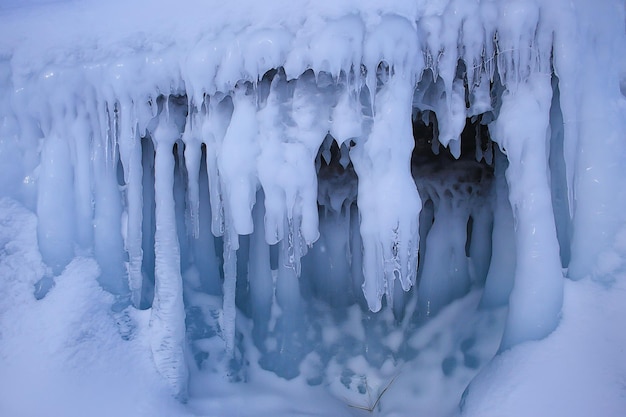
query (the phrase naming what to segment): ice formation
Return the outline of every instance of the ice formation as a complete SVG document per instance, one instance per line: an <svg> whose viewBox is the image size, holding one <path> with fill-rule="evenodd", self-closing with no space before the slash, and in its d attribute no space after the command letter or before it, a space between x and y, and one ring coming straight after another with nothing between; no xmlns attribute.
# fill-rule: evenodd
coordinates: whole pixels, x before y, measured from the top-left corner
<svg viewBox="0 0 626 417"><path fill-rule="evenodd" d="M159 10L142 3L119 14L104 4L38 6L60 20L74 15L79 23L62 29L21 7L0 9L0 153L2 172L0 195L15 198L37 213L38 246L51 275L60 275L76 255L94 256L100 268L100 286L117 297L113 310L150 309L149 333L154 364L176 396L185 400L190 371L223 367L232 380L245 379L249 350L243 318L249 319L260 366L288 379L300 375L313 354L322 368L361 354L373 367L413 357L401 340L470 289L484 288L481 308L509 305L501 350L545 337L557 327L562 309L564 280L590 276L607 281L611 278L594 268L623 222L624 188L619 179L626 164L626 110L620 74L625 43L623 2L480 0L356 2L279 2L275 5L211 6L198 1L178 7L165 1ZM360 322L352 335L330 335L328 328L349 320ZM382 339L395 332L401 335L397 344ZM308 382L319 385L323 376L313 373Z"/></svg>

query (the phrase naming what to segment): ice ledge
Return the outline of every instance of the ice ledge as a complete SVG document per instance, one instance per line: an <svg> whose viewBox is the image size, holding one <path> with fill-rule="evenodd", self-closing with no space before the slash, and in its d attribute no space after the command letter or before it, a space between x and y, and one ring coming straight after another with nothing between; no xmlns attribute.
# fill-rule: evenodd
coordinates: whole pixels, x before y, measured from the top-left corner
<svg viewBox="0 0 626 417"><path fill-rule="evenodd" d="M424 68L431 68L451 90L459 58L467 64L469 86L480 83L479 74L484 71L492 78L496 61L511 80L519 80L533 71L550 71L553 23L532 1L504 2L475 2L453 1L423 2L391 1L382 6L373 1L359 2L353 0L333 5L331 1L313 5L306 1L276 2L269 7L251 1L237 2L237 7L193 1L181 5L166 1L156 7L149 2L92 4L88 2L52 4L31 10L21 9L0 11L0 53L11 61L14 88L19 89L36 83L55 84L55 79L73 80L80 75L106 93L119 96L122 91L134 98L149 94L175 92L183 87L197 99L204 93L232 90L239 80L255 81L272 68L284 67L288 78L296 78L308 69L327 72L336 78L342 73L359 75L363 66L372 78L380 61L419 78Z"/></svg>

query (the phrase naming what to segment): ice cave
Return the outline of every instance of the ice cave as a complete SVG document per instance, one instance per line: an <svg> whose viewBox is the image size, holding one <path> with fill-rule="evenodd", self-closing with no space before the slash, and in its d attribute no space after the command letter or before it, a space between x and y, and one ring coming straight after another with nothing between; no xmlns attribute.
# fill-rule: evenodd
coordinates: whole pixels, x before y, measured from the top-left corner
<svg viewBox="0 0 626 417"><path fill-rule="evenodd" d="M626 11L625 0L290 0L217 2L212 0L1 0L0 5L0 416L10 417L391 416L449 417L576 416L626 416Z"/></svg>

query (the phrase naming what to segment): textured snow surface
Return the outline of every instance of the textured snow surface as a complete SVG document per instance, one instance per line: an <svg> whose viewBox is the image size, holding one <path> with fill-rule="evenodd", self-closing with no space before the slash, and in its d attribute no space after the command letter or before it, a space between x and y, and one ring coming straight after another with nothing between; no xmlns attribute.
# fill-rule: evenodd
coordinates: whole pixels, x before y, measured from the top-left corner
<svg viewBox="0 0 626 417"><path fill-rule="evenodd" d="M352 368L362 373L351 376L351 385L367 384L370 394L362 394L340 383L341 374L327 387L311 387L302 379L287 381L259 368L251 369L248 384L228 383L221 374L195 373L190 380L191 400L185 407L170 397L167 385L158 375L149 354L148 314L129 309L116 313L110 311L112 298L97 285L98 265L90 258L75 258L61 275L51 276L55 283L45 298L38 300L32 295L35 283L48 274L37 251L34 214L15 201L3 198L0 202L0 262L2 299L0 303L0 411L2 415L25 417L81 416L87 414L97 416L249 416L266 415L357 416L369 414L354 407L371 407L380 392L393 380L381 398L378 416L426 415L441 416L454 414L461 394L480 366L488 362L498 346L505 314L503 309L490 313L475 313L480 294L475 292L447 307L432 321L418 331L407 343L421 351L420 355L400 368L374 369L355 358ZM496 357L472 383L464 401L462 414L469 416L555 416L622 416L626 408L625 391L626 365L623 359L626 337L618 318L626 315L626 305L623 301L624 258L620 257L618 273L613 272L620 283L608 288L590 281L566 282L562 322L558 329L543 341L523 344ZM616 249L623 250L626 239L616 242Z"/></svg>
<svg viewBox="0 0 626 417"><path fill-rule="evenodd" d="M42 264L37 245L35 228L37 220L35 215L16 202L5 198L0 201L0 290L3 295L0 304L0 414L4 416L26 417L81 416L86 414L104 417L114 415L132 416L185 415L184 411L170 395L169 387L157 374L152 361L146 332L148 316L145 312L126 310L115 313L111 311L112 296L101 289L96 279L100 272L97 264L92 258L74 258L61 274L56 275ZM41 279L55 282L44 299L36 300L34 293Z"/></svg>

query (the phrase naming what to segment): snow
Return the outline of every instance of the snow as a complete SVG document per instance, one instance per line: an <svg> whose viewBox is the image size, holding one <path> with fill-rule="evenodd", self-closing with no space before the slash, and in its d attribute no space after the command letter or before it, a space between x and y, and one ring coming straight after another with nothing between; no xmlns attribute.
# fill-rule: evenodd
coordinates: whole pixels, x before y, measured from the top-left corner
<svg viewBox="0 0 626 417"><path fill-rule="evenodd" d="M37 250L35 215L13 200L1 199L0 240L5 243L1 256L3 299L1 303L0 363L4 369L0 377L0 411L3 415L30 416L83 415L158 416L229 415L252 416L261 414L288 415L320 415L355 416L363 414L349 405L367 404L372 399L347 388L339 382L341 366L329 370L330 392L324 386L309 386L303 378L288 381L256 366L251 367L246 384L226 382L223 375L194 371L190 380L188 404L184 406L169 396L165 380L160 378L150 358L150 344L153 337L148 327L149 313L129 307L119 312L109 310L114 297L101 289L96 280L100 269L92 258L74 258L61 274L53 276L54 285L44 299L33 298L33 285L50 270L45 267ZM378 390L396 375L396 379L381 404L390 404L389 411L408 406L407 410L453 410L456 406L439 366L444 355L462 354L460 342L473 336L478 342L472 348L479 361L487 361L496 349L503 322L503 311L482 313L471 319L477 325L469 326L458 319L477 305L479 293L475 293L453 306L408 342L424 352L416 363L408 364L398 370L393 367L379 370L370 367L362 358L349 364L356 374L352 379L355 384L365 377L372 391ZM440 382L425 386L417 404L402 404L391 397L406 395L403 390L422 385L425 371ZM476 369L457 369L459 381L454 384L457 398ZM361 313L357 308L346 325L346 330L353 331ZM239 317L240 328L245 332L249 331L250 324ZM258 360L257 353L251 353L249 360L253 363ZM251 342L247 349L255 350Z"/></svg>
<svg viewBox="0 0 626 417"><path fill-rule="evenodd" d="M615 318L624 315L624 302L623 271L618 274L619 283L609 290L589 281L574 282L565 281L563 316L559 327L548 337L540 342L532 342L518 346L496 357L470 385L469 392L463 407L463 416L517 416L528 415L545 416L552 415L585 416L594 414L606 416L622 416L626 408L625 385L626 365L623 359L626 334L614 324Z"/></svg>
<svg viewBox="0 0 626 417"><path fill-rule="evenodd" d="M1 281L0 286L3 296L0 302L0 361L3 371L0 377L0 414L16 416L78 416L87 413L96 416L123 415L157 415L164 409L184 416L184 410L167 393L169 388L158 376L150 358L147 330L148 313L129 309L116 313L111 311L113 296L101 289L96 279L100 273L98 265L93 258L76 257L60 274L55 274L43 264L36 243L36 216L16 202L7 198L0 200ZM55 283L44 299L37 300L33 294L34 286L44 277L51 277Z"/></svg>
<svg viewBox="0 0 626 417"><path fill-rule="evenodd" d="M534 0L308 1L238 2L176 1L9 0L0 5L0 292L0 415L363 415L557 415L624 415L624 334L614 317L622 316L626 249L626 188L620 179L626 167L625 12L624 0L539 2Z"/></svg>

